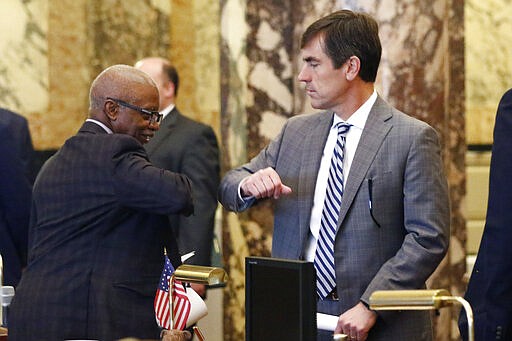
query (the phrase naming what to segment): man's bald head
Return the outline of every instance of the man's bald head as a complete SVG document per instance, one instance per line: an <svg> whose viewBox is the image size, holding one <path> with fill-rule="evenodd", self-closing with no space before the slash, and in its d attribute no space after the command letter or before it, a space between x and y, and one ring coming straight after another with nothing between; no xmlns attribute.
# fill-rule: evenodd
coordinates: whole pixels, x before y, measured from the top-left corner
<svg viewBox="0 0 512 341"><path fill-rule="evenodd" d="M128 65L115 65L106 69L98 75L91 85L90 98L89 117L103 123L115 133L126 134L134 137L142 144L148 142L160 125L153 118L152 112L157 112L159 105L159 94L155 83L149 75Z"/></svg>
<svg viewBox="0 0 512 341"><path fill-rule="evenodd" d="M140 60L135 63L134 67L138 69L149 70L154 70L155 74L157 72L162 72L164 66L167 65L171 65L170 61L164 58L160 57L148 57Z"/></svg>
<svg viewBox="0 0 512 341"><path fill-rule="evenodd" d="M137 61L134 67L148 74L155 82L158 88L160 96L160 110L164 109L170 105L175 103L175 97L177 96L179 85L179 77L176 69L169 60L159 57L148 57Z"/></svg>
<svg viewBox="0 0 512 341"><path fill-rule="evenodd" d="M131 66L122 64L110 66L99 74L92 83L90 90L89 97L90 106L89 111L90 117L98 118L98 114L103 110L104 100L108 97L120 99L129 102L136 102L141 99L141 93L135 90L141 87L153 87L157 91L155 82L145 73Z"/></svg>

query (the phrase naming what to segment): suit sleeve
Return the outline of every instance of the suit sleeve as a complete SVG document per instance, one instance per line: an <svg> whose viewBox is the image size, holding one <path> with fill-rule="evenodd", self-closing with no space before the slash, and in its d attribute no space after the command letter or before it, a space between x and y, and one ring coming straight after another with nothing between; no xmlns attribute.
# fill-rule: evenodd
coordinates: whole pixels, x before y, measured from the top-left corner
<svg viewBox="0 0 512 341"><path fill-rule="evenodd" d="M28 242L28 228L30 212L31 192L31 187L27 179L24 175L24 167L22 161L16 152L16 148L11 144L9 139L4 139L0 144L0 154L2 157L0 164L0 176L1 182L0 189L0 206L1 212L0 219L0 223L3 227L2 235L0 243L0 252L4 251L5 243L11 241L21 265L25 265L26 261Z"/></svg>
<svg viewBox="0 0 512 341"><path fill-rule="evenodd" d="M217 141L214 131L209 127L205 127L188 148L181 162L181 172L185 174L190 178L194 200L194 214L187 217L183 216L179 217L180 221L179 226L179 248L185 253L196 251L195 256L190 259L190 263L201 265L210 265L211 261L211 253L216 210L218 205L216 194L220 179L219 150Z"/></svg>
<svg viewBox="0 0 512 341"><path fill-rule="evenodd" d="M189 215L194 212L190 180L184 175L175 173L153 166L148 160L146 152L140 144L132 137L118 135L118 142L114 148L112 160L112 169L115 189L121 203L129 207L136 208L143 211L165 215L178 213Z"/></svg>
<svg viewBox="0 0 512 341"><path fill-rule="evenodd" d="M512 234L510 226L512 219L512 189L509 185L512 167L512 91L509 91L501 101L495 125L490 176L490 186L488 210L484 235L483 252L487 257L488 261L486 275L487 284L483 293L486 301L491 308L487 309L487 321L495 321L496 326L501 325L504 332L509 333L503 339L510 339L512 332L512 259L507 251L512 243ZM497 328L490 328L494 332Z"/></svg>
<svg viewBox="0 0 512 341"><path fill-rule="evenodd" d="M489 340L494 339L510 340L512 336L512 258L507 251L512 243L512 231L510 226L512 219L512 190L510 177L512 166L512 89L504 94L500 102L496 117L490 171L489 196L485 227L480 246L477 259L470 279L465 297L473 307L475 326L475 339ZM465 317L461 314L461 333L467 340L467 323Z"/></svg>
<svg viewBox="0 0 512 341"><path fill-rule="evenodd" d="M367 303L373 290L395 290L417 288L422 288L426 280L433 272L443 258L447 251L450 232L450 206L446 179L444 173L437 133L430 126L422 125L419 131L415 132L406 160L403 177L403 212L404 236L402 245L395 255L385 262L369 284L361 299Z"/></svg>

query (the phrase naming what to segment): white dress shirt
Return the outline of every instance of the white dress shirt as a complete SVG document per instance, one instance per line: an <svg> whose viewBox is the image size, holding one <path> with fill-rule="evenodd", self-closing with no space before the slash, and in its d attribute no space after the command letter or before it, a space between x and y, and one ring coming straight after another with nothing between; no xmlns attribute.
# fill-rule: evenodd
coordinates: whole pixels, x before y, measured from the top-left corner
<svg viewBox="0 0 512 341"><path fill-rule="evenodd" d="M344 122L338 115L334 114L332 125L325 145L317 178L310 222L310 234L306 245L305 256L305 260L313 262L315 257L317 241L319 234L321 219L325 198L329 171L331 160L337 140L338 131L335 125L339 122ZM346 135L343 164L343 171L345 184L348 178L351 166L361 135L368 117L369 113L377 98L376 90L372 94L367 101L350 116L350 118L345 122L352 125Z"/></svg>
<svg viewBox="0 0 512 341"><path fill-rule="evenodd" d="M174 109L175 105L176 104L170 104L170 105L166 107L166 108L161 111L160 110L160 114L162 114L162 120Z"/></svg>

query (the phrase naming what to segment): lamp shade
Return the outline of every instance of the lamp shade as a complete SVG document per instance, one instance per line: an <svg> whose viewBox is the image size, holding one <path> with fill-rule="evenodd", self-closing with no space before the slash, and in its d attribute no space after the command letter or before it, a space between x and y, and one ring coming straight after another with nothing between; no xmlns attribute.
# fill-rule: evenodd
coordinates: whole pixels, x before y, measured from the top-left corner
<svg viewBox="0 0 512 341"><path fill-rule="evenodd" d="M420 310L437 309L451 304L451 302L444 299L452 296L450 294L446 289L436 289L434 290L400 290L378 291L373 292L369 299L370 303L370 308L374 310Z"/></svg>
<svg viewBox="0 0 512 341"><path fill-rule="evenodd" d="M474 341L474 335L473 314L471 306L464 298L457 296L452 296L446 289L435 289L429 290L426 289L422 290L386 290L373 292L369 299L370 309L375 310L420 310L437 309L455 304L456 303L462 305L466 314L468 322L468 341Z"/></svg>
<svg viewBox="0 0 512 341"><path fill-rule="evenodd" d="M224 269L216 267L211 267L194 265L184 264L181 265L175 270L174 275L175 280L191 283L203 284L212 287L216 287L225 286L228 279L228 277Z"/></svg>

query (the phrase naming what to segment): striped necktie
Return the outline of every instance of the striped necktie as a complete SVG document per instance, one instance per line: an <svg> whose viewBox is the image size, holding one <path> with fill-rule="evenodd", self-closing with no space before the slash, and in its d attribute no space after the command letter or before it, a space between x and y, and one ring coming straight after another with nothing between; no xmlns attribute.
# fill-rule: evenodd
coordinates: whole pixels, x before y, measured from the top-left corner
<svg viewBox="0 0 512 341"><path fill-rule="evenodd" d="M340 122L335 125L338 130L337 142L335 146L330 166L325 199L321 218L321 222L314 263L317 274L317 292L319 297L323 299L331 292L336 285L335 278L334 253L334 243L343 192L343 165L344 151L346 135L351 125Z"/></svg>

